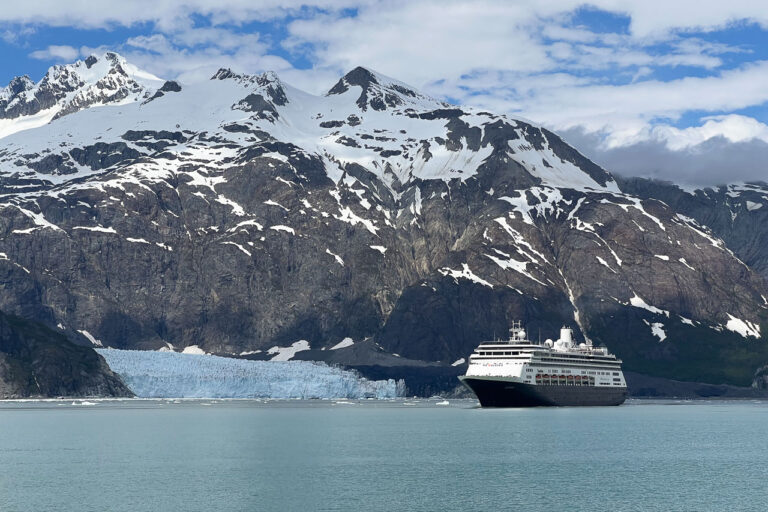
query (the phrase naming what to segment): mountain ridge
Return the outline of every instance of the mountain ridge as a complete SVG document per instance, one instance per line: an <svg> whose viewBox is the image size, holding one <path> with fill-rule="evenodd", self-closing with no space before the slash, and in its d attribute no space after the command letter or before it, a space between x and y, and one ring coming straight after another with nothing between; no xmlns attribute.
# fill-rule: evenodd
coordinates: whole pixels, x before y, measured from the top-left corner
<svg viewBox="0 0 768 512"><path fill-rule="evenodd" d="M659 376L745 385L768 360L766 282L704 224L652 196L627 193L616 178L543 127L505 116L440 102L365 68L355 68L321 97L288 86L274 74L244 75L222 68L207 82L188 84L158 80L130 100L93 108L93 103L43 125L0 138L0 283L0 308L56 326L85 343L84 331L106 346L147 349L197 347L212 353L265 359L304 340L313 351L326 352L344 339L375 344L374 352L339 348L338 359L361 365L376 360L376 350L408 360L448 366L468 354L480 340L503 333L515 318L551 337L563 323L616 352L631 370Z"/></svg>

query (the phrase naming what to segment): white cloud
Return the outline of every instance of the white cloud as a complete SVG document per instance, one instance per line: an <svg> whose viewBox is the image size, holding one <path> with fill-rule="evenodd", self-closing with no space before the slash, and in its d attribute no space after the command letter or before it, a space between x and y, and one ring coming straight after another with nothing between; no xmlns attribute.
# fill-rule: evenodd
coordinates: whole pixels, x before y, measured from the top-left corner
<svg viewBox="0 0 768 512"><path fill-rule="evenodd" d="M760 61L707 77L687 77L666 82L655 80L640 81L623 85L595 84L547 87L534 91L528 96L515 96L516 91L503 97L503 91L496 91L502 97L490 98L466 96L465 101L500 104L507 101L509 111L517 112L557 129L565 129L581 126L588 131L601 131L610 133L608 140L610 146L625 145L647 137L651 124L661 119L677 119L686 111L697 110L707 112L731 111L761 104L768 101L768 61Z"/></svg>
<svg viewBox="0 0 768 512"><path fill-rule="evenodd" d="M766 181L766 174L764 162L768 160L768 144L759 137L739 142L733 142L721 136L714 136L698 144L674 150L670 148L664 140L648 139L620 147L606 148L599 133L586 133L579 128L564 131L560 133L568 143L572 144L588 157L612 172L628 177L635 176L671 181L676 183L701 187L722 185L727 183L757 181Z"/></svg>
<svg viewBox="0 0 768 512"><path fill-rule="evenodd" d="M319 65L347 70L359 65L365 65L418 86L438 78L455 78L472 69L498 69L531 72L552 68L553 63L531 27L537 20L536 12L524 3L479 1L470 3L425 1L421 2L389 2L360 9L355 17L330 15L294 21L288 26L292 37L287 43L288 48L301 48L310 45L310 53Z"/></svg>
<svg viewBox="0 0 768 512"><path fill-rule="evenodd" d="M154 23L158 30L165 31L191 26L192 15L209 16L214 24L232 23L237 24L257 20L266 20L284 17L288 13L298 12L302 7L319 8L332 11L360 5L361 1L339 0L262 0L255 2L248 0L188 0L181 2L166 0L101 0L97 6L86 0L72 0L65 2L57 0L37 0L33 2L4 2L0 14L0 22L25 25L88 28L110 28L116 26L131 26L143 23Z"/></svg>
<svg viewBox="0 0 768 512"><path fill-rule="evenodd" d="M71 61L75 59L80 55L79 50L71 46L63 45L50 45L45 49L32 52L29 56L35 59L44 60Z"/></svg>
<svg viewBox="0 0 768 512"><path fill-rule="evenodd" d="M730 0L726 2L708 2L704 3L699 0L653 0L626 2L619 0L600 0L593 3L599 7L626 13L631 17L630 30L635 38L650 38L663 37L675 30L692 31L698 30L708 31L729 26L741 21L750 21L768 28L768 12L763 1L757 0Z"/></svg>
<svg viewBox="0 0 768 512"><path fill-rule="evenodd" d="M710 116L703 119L705 122L701 125L680 129L665 125L655 126L652 131L653 138L666 143L667 147L673 150L679 150L698 145L713 138L720 137L731 142L745 142L757 139L768 143L768 126L753 118L741 115L731 114L730 115Z"/></svg>

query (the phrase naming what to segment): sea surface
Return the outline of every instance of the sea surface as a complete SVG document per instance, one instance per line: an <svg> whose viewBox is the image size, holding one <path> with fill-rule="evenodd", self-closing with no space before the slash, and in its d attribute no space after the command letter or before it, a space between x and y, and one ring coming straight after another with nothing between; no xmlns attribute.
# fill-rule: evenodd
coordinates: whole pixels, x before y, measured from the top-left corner
<svg viewBox="0 0 768 512"><path fill-rule="evenodd" d="M0 511L508 511L762 511L768 509L768 401L630 401L621 407L591 408L480 409L473 400L319 401L189 400L50 401L0 402Z"/></svg>

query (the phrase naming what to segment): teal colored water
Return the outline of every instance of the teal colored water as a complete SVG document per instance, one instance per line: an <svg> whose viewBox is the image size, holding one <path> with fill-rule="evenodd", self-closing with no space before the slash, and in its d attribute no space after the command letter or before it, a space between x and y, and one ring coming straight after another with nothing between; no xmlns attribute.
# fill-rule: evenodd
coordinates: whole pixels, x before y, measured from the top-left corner
<svg viewBox="0 0 768 512"><path fill-rule="evenodd" d="M86 407L69 402L0 402L0 511L333 511L366 510L452 511L456 510L593 511L701 511L766 510L768 498L768 402L631 402L616 408L548 408L505 410L480 410L473 401L452 401L448 406L425 400L388 402L315 402L197 401L174 403L167 401L102 401Z"/></svg>

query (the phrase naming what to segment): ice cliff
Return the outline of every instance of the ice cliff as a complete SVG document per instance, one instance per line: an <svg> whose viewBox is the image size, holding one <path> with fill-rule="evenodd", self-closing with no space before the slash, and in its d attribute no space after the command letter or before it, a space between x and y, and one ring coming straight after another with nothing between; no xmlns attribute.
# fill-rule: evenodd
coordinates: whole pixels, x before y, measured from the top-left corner
<svg viewBox="0 0 768 512"><path fill-rule="evenodd" d="M304 361L253 361L206 355L110 349L98 349L112 370L121 376L126 385L139 397L148 398L299 398L303 399L322 398L393 398L404 395L404 385L394 380L369 381L353 372L319 363Z"/></svg>

